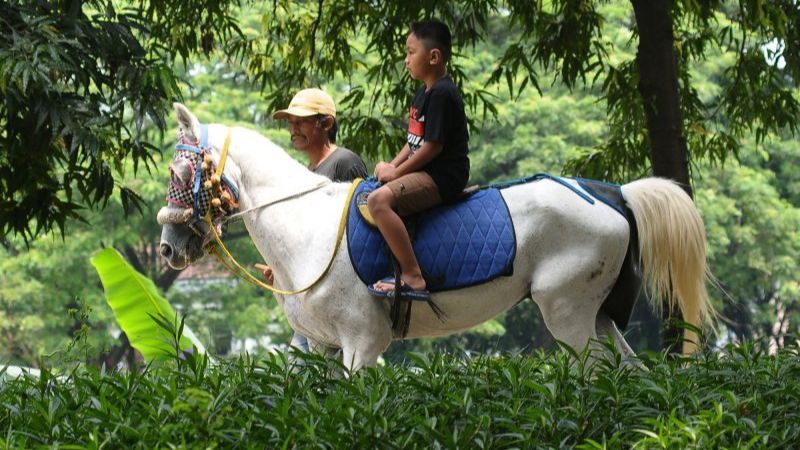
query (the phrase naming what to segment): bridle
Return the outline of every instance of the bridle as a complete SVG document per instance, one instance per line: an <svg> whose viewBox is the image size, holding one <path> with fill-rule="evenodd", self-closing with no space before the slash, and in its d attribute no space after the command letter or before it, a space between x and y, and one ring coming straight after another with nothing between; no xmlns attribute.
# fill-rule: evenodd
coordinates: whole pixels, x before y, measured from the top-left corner
<svg viewBox="0 0 800 450"><path fill-rule="evenodd" d="M355 191L362 180L357 179L351 184L341 216L336 241L331 257L322 273L311 283L304 288L295 290L280 290L264 283L239 264L222 241L223 227L227 221L253 211L307 194L330 184L328 180L300 191L276 198L236 214L232 214L238 207L238 189L223 173L231 139L231 129L227 127L225 140L220 156L218 165L214 163L208 141L208 125L201 125L201 136L198 142L190 142L181 129L179 141L175 148L176 156L170 168L171 176L170 187L166 198L169 203L184 208L180 219L168 219L160 210L158 220L160 224L170 223L187 225L193 233L201 238L203 248L214 255L233 273L256 285L278 294L292 295L308 291L326 276L331 267L342 240L346 223L348 209ZM191 176L185 181L179 176L176 164L181 160L188 160L191 168Z"/></svg>
<svg viewBox="0 0 800 450"><path fill-rule="evenodd" d="M170 204L184 208L183 220L178 222L185 223L192 232L203 240L204 247L211 240L210 228L218 228L221 235L226 217L238 208L238 189L223 173L230 141L230 129L228 129L222 155L217 165L212 158L212 150L208 142L208 125L201 125L200 140L192 141L181 130L178 142L175 147L175 156L170 168L171 180L166 199Z"/></svg>

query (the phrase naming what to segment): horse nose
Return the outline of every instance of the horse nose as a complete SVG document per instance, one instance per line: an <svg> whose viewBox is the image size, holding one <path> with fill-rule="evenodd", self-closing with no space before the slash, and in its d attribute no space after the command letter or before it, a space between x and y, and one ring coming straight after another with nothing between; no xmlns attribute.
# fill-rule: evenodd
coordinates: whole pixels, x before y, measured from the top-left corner
<svg viewBox="0 0 800 450"><path fill-rule="evenodd" d="M160 252L161 256L168 259L172 256L173 250L171 245L167 243L162 242L160 245Z"/></svg>

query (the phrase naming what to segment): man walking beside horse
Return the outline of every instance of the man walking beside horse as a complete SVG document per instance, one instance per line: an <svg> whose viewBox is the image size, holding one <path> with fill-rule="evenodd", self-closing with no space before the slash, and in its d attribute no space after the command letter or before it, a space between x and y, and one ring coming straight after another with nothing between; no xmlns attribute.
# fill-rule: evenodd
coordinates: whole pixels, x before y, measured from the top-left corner
<svg viewBox="0 0 800 450"><path fill-rule="evenodd" d="M315 173L326 176L335 182L345 182L360 178L367 178L367 169L362 159L352 151L336 144L338 128L335 103L330 95L321 89L311 88L299 91L293 98L287 108L273 113L273 119L287 120L293 146L307 155L309 160L308 169ZM309 352L307 337L296 331L290 345ZM255 264L269 284L274 284L274 276L269 265Z"/></svg>

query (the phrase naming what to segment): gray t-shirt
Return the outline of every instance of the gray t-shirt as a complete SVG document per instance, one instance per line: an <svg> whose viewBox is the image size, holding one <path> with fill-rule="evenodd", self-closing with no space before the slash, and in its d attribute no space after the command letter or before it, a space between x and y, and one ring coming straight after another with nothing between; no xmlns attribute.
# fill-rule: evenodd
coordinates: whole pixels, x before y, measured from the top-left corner
<svg viewBox="0 0 800 450"><path fill-rule="evenodd" d="M368 175L365 164L359 156L350 150L343 147L337 147L336 150L320 163L316 169L308 168L316 173L327 177L336 182L349 182L358 177L366 179Z"/></svg>

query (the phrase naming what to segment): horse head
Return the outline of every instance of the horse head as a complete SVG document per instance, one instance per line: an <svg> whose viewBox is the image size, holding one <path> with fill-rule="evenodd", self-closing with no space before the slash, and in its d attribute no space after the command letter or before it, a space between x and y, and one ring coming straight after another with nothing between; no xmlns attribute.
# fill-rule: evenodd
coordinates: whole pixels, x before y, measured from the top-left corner
<svg viewBox="0 0 800 450"><path fill-rule="evenodd" d="M168 204L159 211L157 220L163 226L160 252L172 268L181 269L203 256L214 239L214 231L221 236L226 221L236 209L248 229L266 230L269 215L265 211L268 207L331 184L330 179L311 172L279 146L256 131L240 127L231 128L220 124L202 125L191 111L181 104L175 102L174 107L179 127L179 141L175 148L175 157L170 167L170 182L167 195Z"/></svg>
<svg viewBox="0 0 800 450"><path fill-rule="evenodd" d="M181 269L205 255L208 242L212 239L211 227L215 227L218 234L222 234L222 226L225 216L236 208L237 188L227 179L222 179L220 174L214 172L219 156L219 150L209 143L208 131L207 127L202 127L195 115L179 102L174 105L180 131L180 137L176 148L175 157L170 167L170 183L166 199L169 203L158 212L157 220L162 226L160 253L172 268Z"/></svg>

